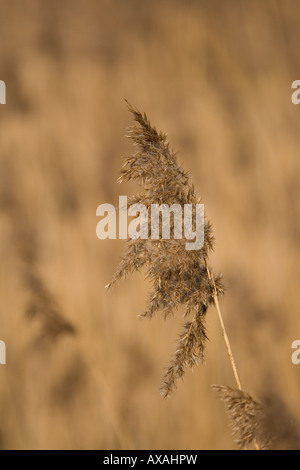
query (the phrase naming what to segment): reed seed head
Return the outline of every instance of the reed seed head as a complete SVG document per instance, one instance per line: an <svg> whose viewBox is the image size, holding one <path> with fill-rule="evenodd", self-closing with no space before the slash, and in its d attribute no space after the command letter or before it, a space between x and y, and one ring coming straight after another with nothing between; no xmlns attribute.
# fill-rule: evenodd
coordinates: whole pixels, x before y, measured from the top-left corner
<svg viewBox="0 0 300 470"><path fill-rule="evenodd" d="M219 397L224 403L232 424L232 432L235 438L236 442L240 449L246 449L249 445L257 443L260 449L268 449L270 445L269 441L262 432L261 424L263 417L264 410L262 405L255 401L247 392L226 386L215 385L211 387L218 393Z"/></svg>
<svg viewBox="0 0 300 470"><path fill-rule="evenodd" d="M133 272L145 267L153 288L146 309L141 316L151 318L159 311L166 317L173 313L180 305L185 305L185 316L189 318L184 324L179 337L177 349L163 380L162 393L165 397L174 389L177 380L183 377L185 369L203 361L204 357L206 336L205 329L205 317L208 306L213 302L214 288L220 295L225 290L220 276L215 277L215 288L212 284L207 272L208 253L213 249L213 233L211 223L206 220L204 228L204 244L200 250L186 250L186 238L165 240L160 236L158 240L144 239L128 240L127 250L108 287L124 279ZM166 134L157 131L150 123L147 116L128 104L129 109L138 125L131 127L129 136L133 141L136 152L125 160L118 182L133 181L141 185L142 191L128 200L129 204L142 203L149 210L152 204L184 205L191 204L193 209L201 202L195 191L188 175L178 163L177 156L168 143ZM174 229L174 221L171 220L171 234Z"/></svg>

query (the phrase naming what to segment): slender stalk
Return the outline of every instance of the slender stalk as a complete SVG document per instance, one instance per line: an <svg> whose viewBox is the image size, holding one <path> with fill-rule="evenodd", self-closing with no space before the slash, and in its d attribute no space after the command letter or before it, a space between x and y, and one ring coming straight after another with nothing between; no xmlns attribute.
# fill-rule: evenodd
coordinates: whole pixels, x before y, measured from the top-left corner
<svg viewBox="0 0 300 470"><path fill-rule="evenodd" d="M238 388L242 391L241 381L240 380L235 362L231 347L227 333L225 327L222 315L220 309L219 303L217 295L214 295L214 301L221 327L222 331L222 333L225 343L228 355L230 360L234 375Z"/></svg>
<svg viewBox="0 0 300 470"><path fill-rule="evenodd" d="M216 308L220 324L221 325L222 335L224 339L227 351L230 361L236 382L239 390L242 391L242 388L235 361L231 347L229 339L227 334L219 304L218 296L216 286L213 275L208 268L208 266L206 266L209 279L212 283L214 291L213 296L214 303ZM254 440L254 446L256 450L260 450L260 449L256 440Z"/></svg>

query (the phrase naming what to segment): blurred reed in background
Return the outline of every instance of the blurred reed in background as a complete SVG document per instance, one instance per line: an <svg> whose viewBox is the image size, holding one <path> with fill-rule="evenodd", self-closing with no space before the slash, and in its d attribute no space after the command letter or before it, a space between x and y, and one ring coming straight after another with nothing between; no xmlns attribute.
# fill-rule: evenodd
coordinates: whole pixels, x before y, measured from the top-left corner
<svg viewBox="0 0 300 470"><path fill-rule="evenodd" d="M291 342L300 336L298 279L300 274L299 237L300 233L299 136L300 107L291 104L291 82L300 77L300 66L298 53L300 6L296 0L227 2L167 0L149 2L101 0L73 1L0 0L0 78L7 84L7 104L0 107L0 339L7 343L7 365L0 367L0 448L193 449L233 448L231 433L223 408L209 388L211 383L234 384L214 310L207 317L208 346L206 365L189 373L169 400L163 400L158 393L161 375L173 349L179 319L169 322L140 320L135 316L144 310L148 285L138 273L111 294L104 289L124 248L123 241L99 241L96 236L96 207L103 202L117 203L120 188L116 183L122 156L131 153L130 145L123 136L130 121L123 98L146 111L157 126L166 131L205 203L207 213L214 222L217 246L211 262L217 271L223 271L228 291L222 307L244 387L255 397L278 394L285 415L300 419L299 399L300 371L291 361ZM122 194L134 194L137 188L131 182L122 187Z"/></svg>

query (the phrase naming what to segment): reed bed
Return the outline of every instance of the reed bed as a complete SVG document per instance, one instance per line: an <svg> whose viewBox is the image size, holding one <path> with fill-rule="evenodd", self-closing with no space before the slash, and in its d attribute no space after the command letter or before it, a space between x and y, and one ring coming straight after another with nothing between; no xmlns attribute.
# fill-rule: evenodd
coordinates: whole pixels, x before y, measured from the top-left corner
<svg viewBox="0 0 300 470"><path fill-rule="evenodd" d="M176 351L164 375L161 390L163 397L169 397L176 387L179 379L183 379L186 370L204 362L207 337L205 323L208 307L214 304L219 320L224 341L236 383L237 389L226 386L211 386L224 403L232 422L233 434L240 449L246 449L252 445L257 450L269 450L274 442L277 430L266 425L268 410L252 398L242 387L234 357L220 307L219 296L224 294L224 285L220 275L215 276L208 264L209 253L213 250L214 242L212 224L207 220L204 226L204 242L201 250L186 250L186 238L175 239L175 216L170 220L173 239L165 240L162 235L163 231L161 226L158 239L140 237L128 240L127 249L111 281L106 287L110 289L118 282L127 279L130 274L145 268L152 287L146 310L140 315L144 318L151 318L159 312L166 320L183 304L185 322L179 335ZM144 190L129 199L129 204L143 204L148 210L148 224L147 231L150 235L152 226L149 216L153 204L166 204L170 207L174 204L180 205L183 210L185 204L192 204L194 217L196 205L201 203L201 199L197 195L188 175L178 163L176 153L170 146L166 134L153 127L146 116L127 102L129 110L138 125L130 128L129 138L133 141L135 148L134 154L125 160L118 182L129 181L137 182Z"/></svg>
<svg viewBox="0 0 300 470"><path fill-rule="evenodd" d="M105 0L53 0L48 6L40 0L0 1L1 32L0 51L0 79L7 84L7 104L0 107L0 338L6 345L6 365L0 365L0 449L236 449L223 405L229 405L238 420L240 405L249 411L247 428L234 435L236 440L247 438L247 448L253 448L254 434L260 449L266 444L275 449L299 448L299 368L291 363L291 344L299 332L300 221L299 150L299 106L292 105L290 84L299 77L299 26L300 4L296 0L236 2L167 0L149 2ZM207 243L201 259L192 260L179 246L164 248L170 265L163 271L158 262L164 258L153 248L153 264L145 264L142 272L153 271L153 280L134 272L110 294L104 289L124 248L124 241L99 241L95 235L95 209L100 203L117 201L121 186L114 184L120 171L120 155L131 154L133 144L122 137L129 120L123 97L145 110L160 129L165 129L178 155L166 154L166 160L184 162L184 169L174 163L172 174L182 195L169 191L170 200L198 200L198 191L191 192L192 180L199 189L213 228L207 219ZM218 300L242 391L236 383L214 300ZM124 181L121 187L124 194L146 194L144 185L138 188L137 180ZM180 295L159 295L159 277L167 294L174 284ZM180 262L171 256L174 249L189 267L177 275ZM143 258L144 245L137 245L138 256L131 255L132 264ZM212 393L211 384L224 384L231 388ZM262 409L263 420L252 420L253 410ZM160 296L144 303L149 289ZM160 386L169 399L162 399L158 391ZM152 184L151 197L160 192ZM161 136L158 145L167 145ZM156 175L163 184L163 173Z"/></svg>

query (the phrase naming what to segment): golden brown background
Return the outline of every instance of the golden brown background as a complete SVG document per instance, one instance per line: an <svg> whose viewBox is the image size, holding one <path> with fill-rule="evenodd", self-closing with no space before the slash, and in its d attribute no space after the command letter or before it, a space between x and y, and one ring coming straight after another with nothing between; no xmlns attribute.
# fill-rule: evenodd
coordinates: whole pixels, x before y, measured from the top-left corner
<svg viewBox="0 0 300 470"><path fill-rule="evenodd" d="M118 204L118 194L130 194L138 188L116 184L122 156L131 153L131 143L123 137L131 120L123 98L147 113L156 126L165 131L192 179L214 224L217 244L211 263L215 271L222 271L229 289L221 304L244 387L256 397L276 391L296 418L300 418L299 400L300 368L291 364L291 342L300 337L299 303L300 167L300 108L291 103L291 83L300 77L300 3L296 1L195 1L31 0L0 0L0 78L7 84L7 104L0 107L0 339L7 343L7 366L0 366L0 448L115 449L234 449L224 408L210 389L210 383L234 384L214 308L208 312L209 341L206 366L190 372L171 399L163 400L158 392L162 374L173 350L180 319L141 321L136 316L143 310L149 285L139 273L110 293L104 289L124 248L124 242L96 239L96 207L103 202Z"/></svg>

